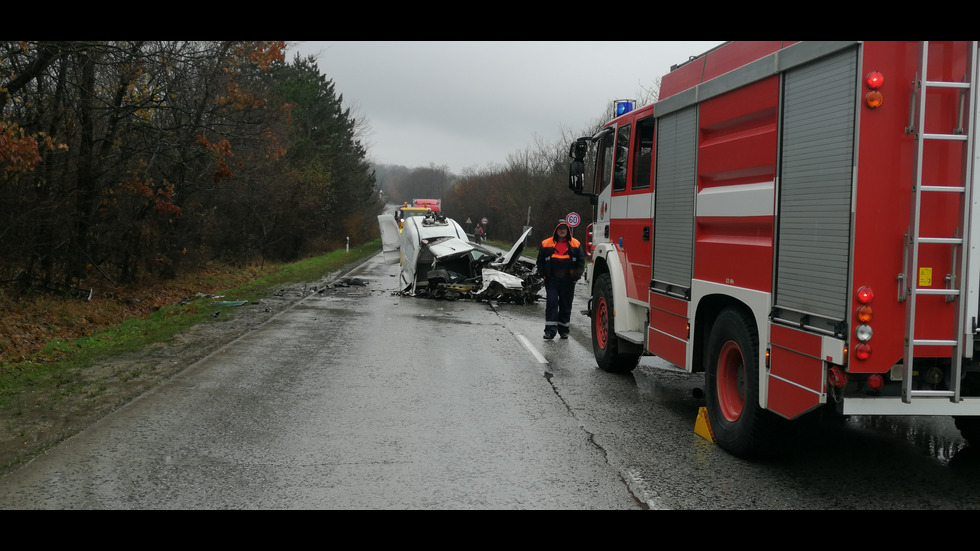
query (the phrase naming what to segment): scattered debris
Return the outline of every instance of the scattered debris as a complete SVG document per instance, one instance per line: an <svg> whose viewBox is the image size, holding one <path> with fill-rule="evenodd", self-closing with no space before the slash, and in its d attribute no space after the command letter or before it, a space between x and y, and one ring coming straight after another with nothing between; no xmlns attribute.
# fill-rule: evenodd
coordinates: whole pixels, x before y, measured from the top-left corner
<svg viewBox="0 0 980 551"><path fill-rule="evenodd" d="M237 307L244 306L248 301L240 300L242 301L221 301L213 302L212 305L217 306Z"/></svg>
<svg viewBox="0 0 980 551"><path fill-rule="evenodd" d="M178 305L186 305L194 301L205 298L216 299L225 297L222 295L217 295L205 294L198 292L193 295L185 297L185 298L178 302Z"/></svg>

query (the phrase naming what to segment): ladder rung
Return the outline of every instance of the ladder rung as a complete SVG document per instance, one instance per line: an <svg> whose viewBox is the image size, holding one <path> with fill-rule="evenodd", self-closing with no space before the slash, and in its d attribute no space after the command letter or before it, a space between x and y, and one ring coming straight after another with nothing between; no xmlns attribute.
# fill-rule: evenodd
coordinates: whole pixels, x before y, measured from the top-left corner
<svg viewBox="0 0 980 551"><path fill-rule="evenodd" d="M965 186L921 186L920 190L924 192L954 192L961 193L965 191Z"/></svg>
<svg viewBox="0 0 980 551"><path fill-rule="evenodd" d="M918 240L919 243L934 244L953 244L955 245L962 244L962 238L954 238L932 237L919 237Z"/></svg>
<svg viewBox="0 0 980 551"><path fill-rule="evenodd" d="M925 81L925 87L951 88L970 89L970 83L966 82L935 81Z"/></svg>
<svg viewBox="0 0 980 551"><path fill-rule="evenodd" d="M968 137L964 134L939 134L932 133L928 134L922 134L922 138L926 140L937 140L960 141L966 141Z"/></svg>
<svg viewBox="0 0 980 551"><path fill-rule="evenodd" d="M918 295L941 295L954 296L959 295L959 289L932 289L916 288L912 290Z"/></svg>
<svg viewBox="0 0 980 551"><path fill-rule="evenodd" d="M955 340L931 339L913 339L913 346L955 346L958 342Z"/></svg>
<svg viewBox="0 0 980 551"><path fill-rule="evenodd" d="M911 396L916 397L953 397L955 392L951 391L927 390L911 390L910 392Z"/></svg>

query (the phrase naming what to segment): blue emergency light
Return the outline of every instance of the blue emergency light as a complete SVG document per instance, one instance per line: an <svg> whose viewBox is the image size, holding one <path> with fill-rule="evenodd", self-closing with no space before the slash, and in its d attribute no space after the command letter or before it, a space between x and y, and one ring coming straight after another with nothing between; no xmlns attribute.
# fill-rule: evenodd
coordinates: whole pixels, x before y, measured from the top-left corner
<svg viewBox="0 0 980 551"><path fill-rule="evenodd" d="M623 115L632 111L634 107L634 100L615 100L615 113L617 117Z"/></svg>

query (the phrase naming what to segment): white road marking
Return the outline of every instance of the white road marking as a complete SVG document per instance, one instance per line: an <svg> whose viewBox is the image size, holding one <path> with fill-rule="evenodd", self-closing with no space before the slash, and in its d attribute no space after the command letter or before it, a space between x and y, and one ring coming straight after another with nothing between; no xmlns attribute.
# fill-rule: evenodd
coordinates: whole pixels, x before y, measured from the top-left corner
<svg viewBox="0 0 980 551"><path fill-rule="evenodd" d="M538 362L542 364L549 364L548 360L522 335L512 331L512 332L519 341L523 343L526 348L534 355Z"/></svg>

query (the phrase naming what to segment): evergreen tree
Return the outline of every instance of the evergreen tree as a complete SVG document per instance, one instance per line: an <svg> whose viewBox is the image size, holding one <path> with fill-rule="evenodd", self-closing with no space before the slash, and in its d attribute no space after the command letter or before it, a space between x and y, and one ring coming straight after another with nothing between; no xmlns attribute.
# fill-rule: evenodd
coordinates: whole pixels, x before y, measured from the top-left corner
<svg viewBox="0 0 980 551"><path fill-rule="evenodd" d="M367 153L356 133L357 122L343 103L343 95L336 93L334 82L321 73L313 57L303 58L297 55L291 63L278 63L271 75L276 84L275 94L277 99L291 106L291 138L287 148L287 158L300 187L313 196L306 198L317 207L311 215L317 217L319 237L329 244L341 244L350 236L352 242L368 241L377 235L376 216L383 208L375 188L375 176L366 159Z"/></svg>

